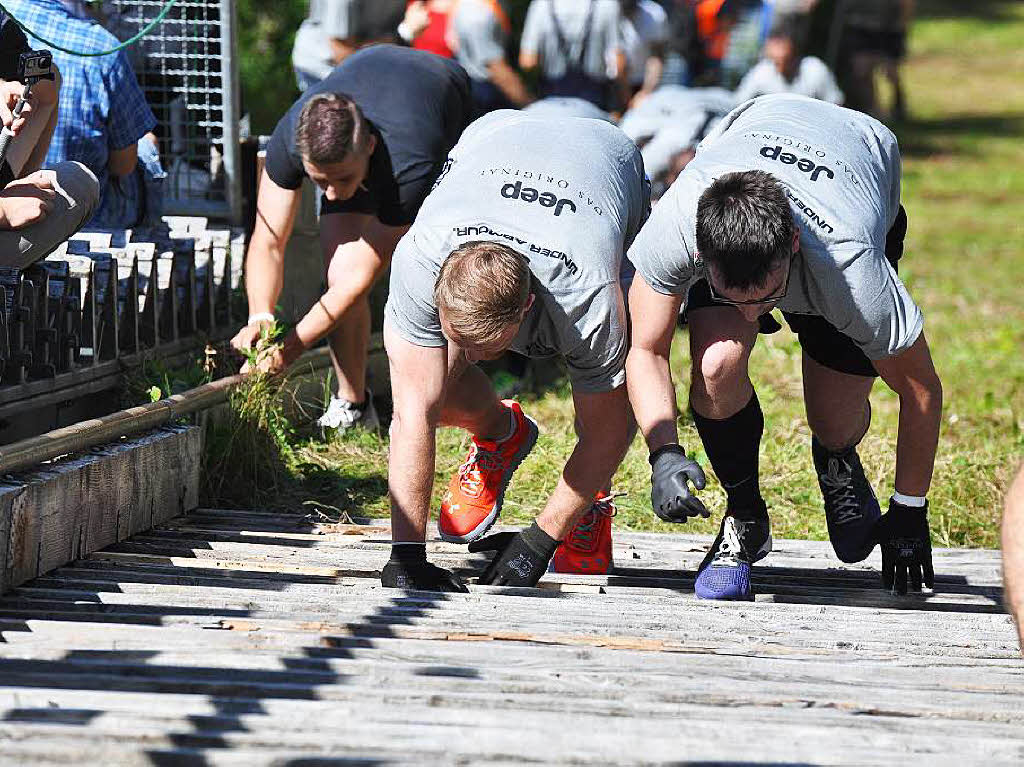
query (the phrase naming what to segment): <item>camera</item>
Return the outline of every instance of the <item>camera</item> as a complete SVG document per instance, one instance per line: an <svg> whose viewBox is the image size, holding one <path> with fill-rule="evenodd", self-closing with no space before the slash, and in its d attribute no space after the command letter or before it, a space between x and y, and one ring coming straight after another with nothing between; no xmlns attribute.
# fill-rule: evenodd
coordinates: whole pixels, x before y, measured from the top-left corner
<svg viewBox="0 0 1024 767"><path fill-rule="evenodd" d="M55 79L52 69L53 57L51 52L47 50L23 52L19 59L19 80L26 84L35 82L41 79Z"/></svg>

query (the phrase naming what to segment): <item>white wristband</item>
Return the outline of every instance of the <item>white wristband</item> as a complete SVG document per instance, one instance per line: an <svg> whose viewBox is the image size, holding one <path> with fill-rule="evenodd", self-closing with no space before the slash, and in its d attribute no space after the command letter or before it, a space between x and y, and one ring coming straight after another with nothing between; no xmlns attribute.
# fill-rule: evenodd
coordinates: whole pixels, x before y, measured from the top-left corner
<svg viewBox="0 0 1024 767"><path fill-rule="evenodd" d="M397 27L397 34L404 42L412 44L415 36L412 31L410 25L403 20Z"/></svg>
<svg viewBox="0 0 1024 767"><path fill-rule="evenodd" d="M921 508L925 506L926 502L926 496L913 496L901 494L897 491L894 491L891 497L893 501L904 506L915 508Z"/></svg>
<svg viewBox="0 0 1024 767"><path fill-rule="evenodd" d="M251 325L256 323L265 321L273 323L275 320L274 314L270 312L260 312L249 315L247 322L247 325Z"/></svg>

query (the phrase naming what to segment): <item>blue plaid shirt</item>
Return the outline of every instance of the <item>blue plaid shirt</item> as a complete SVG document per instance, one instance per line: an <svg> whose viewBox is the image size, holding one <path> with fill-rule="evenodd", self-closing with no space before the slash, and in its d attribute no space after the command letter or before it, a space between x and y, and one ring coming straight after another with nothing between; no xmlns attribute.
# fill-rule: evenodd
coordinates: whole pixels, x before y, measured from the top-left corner
<svg viewBox="0 0 1024 767"><path fill-rule="evenodd" d="M101 57L79 57L53 50L54 60L60 71L63 83L60 91L57 127L45 162L48 168L67 160L79 161L91 169L100 181L102 193L100 206L90 224L101 226L129 226L135 223L142 208L142 184L138 173L114 179L108 173L109 151L130 147L155 128L157 121L146 100L124 51ZM84 51L108 50L118 45L118 40L95 20L72 13L57 0L4 0L9 11L29 29L63 47ZM35 48L46 48L45 44L31 37L30 44Z"/></svg>

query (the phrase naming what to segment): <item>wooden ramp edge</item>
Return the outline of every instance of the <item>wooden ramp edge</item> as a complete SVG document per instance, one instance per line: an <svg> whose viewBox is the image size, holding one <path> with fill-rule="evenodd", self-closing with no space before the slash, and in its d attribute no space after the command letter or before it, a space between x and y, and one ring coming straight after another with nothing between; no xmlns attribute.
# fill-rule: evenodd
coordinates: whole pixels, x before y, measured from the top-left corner
<svg viewBox="0 0 1024 767"><path fill-rule="evenodd" d="M1013 626L1002 610L998 552L975 550L937 550L935 593L901 599L878 589L877 556L853 567L839 563L826 543L783 540L755 571L756 602L711 604L694 599L692 579L710 539L700 536L615 533L616 570L608 576L547 575L535 589L472 586L468 595L381 589L377 574L388 554L389 530L384 524L323 525L295 516L202 509L167 521L17 587L0 599L0 763L157 765L510 764L1024 764L1024 676ZM430 541L430 558L471 578L484 560L463 547Z"/></svg>
<svg viewBox="0 0 1024 767"><path fill-rule="evenodd" d="M6 476L0 481L0 594L25 581L196 508L198 501L203 430L194 426L166 426L146 435L92 448L87 454L44 465L32 471Z"/></svg>

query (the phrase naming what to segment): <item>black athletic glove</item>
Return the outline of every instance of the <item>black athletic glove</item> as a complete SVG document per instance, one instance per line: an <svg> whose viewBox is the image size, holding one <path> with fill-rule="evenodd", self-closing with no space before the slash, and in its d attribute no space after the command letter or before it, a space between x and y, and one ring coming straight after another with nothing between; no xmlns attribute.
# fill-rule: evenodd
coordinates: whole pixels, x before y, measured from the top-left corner
<svg viewBox="0 0 1024 767"><path fill-rule="evenodd" d="M517 533L508 532L495 534L469 544L468 551L475 553L494 550L495 556L479 578L481 584L520 586L534 586L546 571L549 562L559 544L546 533L534 522L531 526Z"/></svg>
<svg viewBox="0 0 1024 767"><path fill-rule="evenodd" d="M417 590L449 592L468 592L467 588L456 574L427 562L424 544L400 544L392 546L391 558L381 572L381 582L384 587Z"/></svg>
<svg viewBox="0 0 1024 767"><path fill-rule="evenodd" d="M908 589L908 574L911 590L920 592L923 584L929 588L934 587L934 578L929 527L927 517L927 504L920 508L904 506L890 499L889 511L877 521L876 532L882 555L882 582L885 589L901 594L906 594Z"/></svg>
<svg viewBox="0 0 1024 767"><path fill-rule="evenodd" d="M651 494L652 508L658 517L667 522L684 523L691 517L699 516L710 517L710 513L699 499L690 491L688 483L692 482L695 489L702 490L706 484L705 474L697 462L687 457L684 449L679 444L667 444L652 452L649 458L652 468L652 489Z"/></svg>

